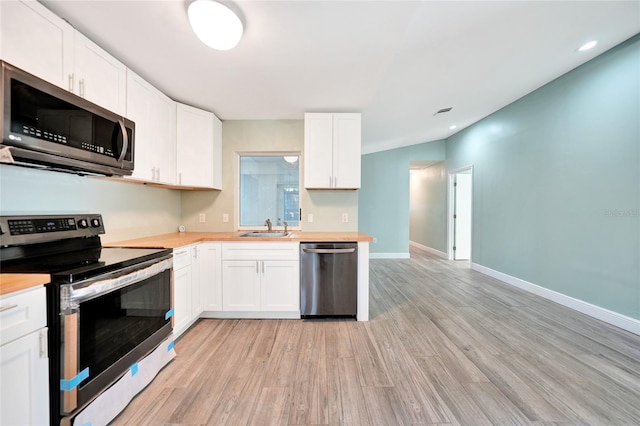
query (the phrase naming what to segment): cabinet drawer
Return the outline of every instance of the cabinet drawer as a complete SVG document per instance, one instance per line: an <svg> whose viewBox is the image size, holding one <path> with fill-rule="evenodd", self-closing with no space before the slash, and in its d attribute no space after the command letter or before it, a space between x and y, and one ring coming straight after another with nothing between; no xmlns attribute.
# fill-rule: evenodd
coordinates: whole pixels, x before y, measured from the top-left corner
<svg viewBox="0 0 640 426"><path fill-rule="evenodd" d="M295 242L261 242L235 243L231 242L222 244L222 260L299 260L299 243Z"/></svg>
<svg viewBox="0 0 640 426"><path fill-rule="evenodd" d="M183 247L178 249L174 249L173 256L173 266L174 270L178 270L191 265L191 257L192 259L191 253L192 247L190 246L188 247Z"/></svg>
<svg viewBox="0 0 640 426"><path fill-rule="evenodd" d="M38 287L17 293L13 293L0 297L0 345L10 342L46 326L46 292L44 287Z"/></svg>

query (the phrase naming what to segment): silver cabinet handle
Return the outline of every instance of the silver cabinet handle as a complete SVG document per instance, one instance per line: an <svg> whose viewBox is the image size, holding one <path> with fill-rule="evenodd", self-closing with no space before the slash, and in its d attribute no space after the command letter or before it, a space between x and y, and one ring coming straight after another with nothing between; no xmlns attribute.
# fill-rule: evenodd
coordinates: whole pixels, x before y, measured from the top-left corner
<svg viewBox="0 0 640 426"><path fill-rule="evenodd" d="M73 74L69 74L68 79L68 90L73 93L74 89L74 74L72 73Z"/></svg>
<svg viewBox="0 0 640 426"><path fill-rule="evenodd" d="M157 171L157 179L155 180L159 181L160 179L160 169L158 166Z"/></svg>
<svg viewBox="0 0 640 426"><path fill-rule="evenodd" d="M84 79L80 79L79 82L79 96L85 98L85 81Z"/></svg>
<svg viewBox="0 0 640 426"><path fill-rule="evenodd" d="M40 358L48 358L48 352L47 345L48 347L47 336L47 331L45 330L41 330L39 334L39 354Z"/></svg>
<svg viewBox="0 0 640 426"><path fill-rule="evenodd" d="M330 175L329 180L329 188L333 187L332 186L332 178Z"/></svg>
<svg viewBox="0 0 640 426"><path fill-rule="evenodd" d="M351 253L355 252L355 248L341 249L309 249L305 248L302 250L306 253L325 254L338 254Z"/></svg>
<svg viewBox="0 0 640 426"><path fill-rule="evenodd" d="M187 253L187 250L184 250L176 252L175 251L174 256L177 256L182 255Z"/></svg>
<svg viewBox="0 0 640 426"><path fill-rule="evenodd" d="M264 275L265 271L264 261L260 262L262 263L262 275Z"/></svg>
<svg viewBox="0 0 640 426"><path fill-rule="evenodd" d="M181 179L181 172L179 172L178 175L178 184L180 185L182 184Z"/></svg>
<svg viewBox="0 0 640 426"><path fill-rule="evenodd" d="M337 177L338 176L334 177L334 188L335 188L339 187L337 185Z"/></svg>
<svg viewBox="0 0 640 426"><path fill-rule="evenodd" d="M259 263L260 262L256 261L256 274L259 274Z"/></svg>
<svg viewBox="0 0 640 426"><path fill-rule="evenodd" d="M12 305L0 306L0 312L8 311L9 310L18 307L18 305L16 304L10 304Z"/></svg>

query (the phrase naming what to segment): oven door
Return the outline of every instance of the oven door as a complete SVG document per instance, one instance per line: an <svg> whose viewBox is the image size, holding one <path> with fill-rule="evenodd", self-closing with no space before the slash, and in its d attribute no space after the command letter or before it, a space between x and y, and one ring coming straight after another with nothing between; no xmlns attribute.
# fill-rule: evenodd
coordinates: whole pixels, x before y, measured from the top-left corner
<svg viewBox="0 0 640 426"><path fill-rule="evenodd" d="M171 333L172 301L171 293L172 259L166 259L159 262L155 260L139 266L134 270L122 271L73 284L62 285L60 289L61 326L60 369L60 395L61 415L69 414L77 408L84 406L107 388L132 366L161 343Z"/></svg>

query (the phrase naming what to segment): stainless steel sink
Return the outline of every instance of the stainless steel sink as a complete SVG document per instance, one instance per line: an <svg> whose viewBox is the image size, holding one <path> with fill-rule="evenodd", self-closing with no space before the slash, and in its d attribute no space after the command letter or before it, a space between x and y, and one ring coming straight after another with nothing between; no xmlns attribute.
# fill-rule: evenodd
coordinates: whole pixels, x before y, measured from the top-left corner
<svg viewBox="0 0 640 426"><path fill-rule="evenodd" d="M279 237L285 237L289 235L289 232L281 231L252 231L239 235L242 237L257 237L255 238L261 237L263 238L268 237L266 238L272 237L270 238Z"/></svg>

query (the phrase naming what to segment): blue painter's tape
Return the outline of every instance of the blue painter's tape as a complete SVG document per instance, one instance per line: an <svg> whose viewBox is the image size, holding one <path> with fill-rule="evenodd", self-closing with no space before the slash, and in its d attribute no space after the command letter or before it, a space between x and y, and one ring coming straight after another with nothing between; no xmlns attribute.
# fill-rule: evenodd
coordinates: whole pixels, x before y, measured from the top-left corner
<svg viewBox="0 0 640 426"><path fill-rule="evenodd" d="M169 319L170 318L174 315L174 309L170 309L170 310L166 312L165 316L165 320Z"/></svg>
<svg viewBox="0 0 640 426"><path fill-rule="evenodd" d="M167 352L171 351L174 347L174 341L172 341L168 344L167 348Z"/></svg>
<svg viewBox="0 0 640 426"><path fill-rule="evenodd" d="M82 424L82 426L92 426L92 423L91 422L87 422L87 423Z"/></svg>
<svg viewBox="0 0 640 426"><path fill-rule="evenodd" d="M73 378L68 380L60 379L60 390L65 391L69 391L75 388L84 380L89 377L89 369L88 367L83 370L77 375Z"/></svg>
<svg viewBox="0 0 640 426"><path fill-rule="evenodd" d="M134 363L130 368L131 374L131 376L135 376L138 373L139 369L138 363Z"/></svg>

